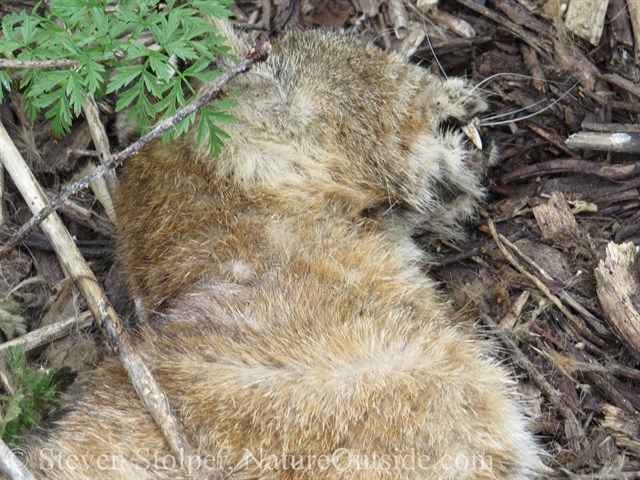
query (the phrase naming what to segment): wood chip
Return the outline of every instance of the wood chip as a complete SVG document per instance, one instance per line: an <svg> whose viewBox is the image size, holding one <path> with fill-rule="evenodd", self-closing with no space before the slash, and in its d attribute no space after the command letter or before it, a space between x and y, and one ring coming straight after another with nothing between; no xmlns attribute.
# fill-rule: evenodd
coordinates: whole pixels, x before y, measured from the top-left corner
<svg viewBox="0 0 640 480"><path fill-rule="evenodd" d="M365 16L369 17L373 17L377 16L379 12L379 7L382 0L353 0L353 4L357 11L362 12Z"/></svg>
<svg viewBox="0 0 640 480"><path fill-rule="evenodd" d="M437 8L439 0L418 0L416 6L418 10L424 13L426 13L433 9Z"/></svg>
<svg viewBox="0 0 640 480"><path fill-rule="evenodd" d="M638 298L640 294L640 282L638 278L635 248L633 243L618 244L611 242L606 247L606 259L600 261L598 267L594 270L597 283L597 294L606 317L619 339L637 359L640 359L640 312L638 308Z"/></svg>
<svg viewBox="0 0 640 480"><path fill-rule="evenodd" d="M570 136L566 141L566 145L574 149L581 149L629 153L640 153L640 134L636 133L622 132L611 133L599 132L580 132Z"/></svg>
<svg viewBox="0 0 640 480"><path fill-rule="evenodd" d="M409 25L408 32L397 50L408 59L413 55L423 42L426 36L424 26L418 22L411 22Z"/></svg>
<svg viewBox="0 0 640 480"><path fill-rule="evenodd" d="M629 47L633 46L633 38L631 30L630 20L626 10L626 4L625 0L610 0L609 7L608 18L610 22L611 29L611 33L617 42Z"/></svg>
<svg viewBox="0 0 640 480"><path fill-rule="evenodd" d="M388 0L388 7L389 17L393 26L396 37L401 40L406 37L408 24L407 12L403 1L399 0Z"/></svg>
<svg viewBox="0 0 640 480"><path fill-rule="evenodd" d="M634 40L634 59L636 64L640 66L640 0L627 0L627 6L629 11L629 15L631 22L633 32Z"/></svg>
<svg viewBox="0 0 640 480"><path fill-rule="evenodd" d="M572 0L569 5L565 19L565 25L571 32L597 46L601 38L607 9L609 0Z"/></svg>
<svg viewBox="0 0 640 480"><path fill-rule="evenodd" d="M467 22L447 12L438 9L431 11L429 15L435 20L438 25L454 33L463 38L471 39L476 37L476 30Z"/></svg>
<svg viewBox="0 0 640 480"><path fill-rule="evenodd" d="M577 231L578 226L569 206L561 192L554 192L547 203L539 205L533 208L534 215L540 229L542 238L546 240L565 237Z"/></svg>
<svg viewBox="0 0 640 480"><path fill-rule="evenodd" d="M616 444L625 448L633 452L636 456L640 456L640 441L638 438L638 432L640 432L640 416L636 414L634 415L612 405L605 405L601 408L604 415L603 427L609 430L616 440Z"/></svg>

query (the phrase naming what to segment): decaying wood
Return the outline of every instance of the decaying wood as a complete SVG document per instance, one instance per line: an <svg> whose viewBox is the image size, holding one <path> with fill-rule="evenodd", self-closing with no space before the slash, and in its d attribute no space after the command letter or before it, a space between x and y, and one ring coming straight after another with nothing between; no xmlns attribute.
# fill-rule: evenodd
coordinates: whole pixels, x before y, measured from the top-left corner
<svg viewBox="0 0 640 480"><path fill-rule="evenodd" d="M580 37L585 39L594 45L598 45L604 28L605 16L609 2L609 0L571 0L566 13L565 22L566 27L573 33Z"/></svg>
<svg viewBox="0 0 640 480"><path fill-rule="evenodd" d="M393 26L396 37L402 40L406 35L406 31L408 26L407 11L404 5L404 2L400 0L388 0L388 9L390 20Z"/></svg>
<svg viewBox="0 0 640 480"><path fill-rule="evenodd" d="M640 133L640 125L634 124L624 124L602 123L583 122L582 127L585 131L602 132L619 133L617 132Z"/></svg>
<svg viewBox="0 0 640 480"><path fill-rule="evenodd" d="M541 232L542 239L553 239L577 233L578 226L569 206L561 192L554 192L546 203L534 207L533 212Z"/></svg>
<svg viewBox="0 0 640 480"><path fill-rule="evenodd" d="M629 153L640 153L640 134L636 133L620 132L613 133L595 132L580 132L572 135L566 140L566 144L570 147L576 149L580 149Z"/></svg>
<svg viewBox="0 0 640 480"><path fill-rule="evenodd" d="M5 208L4 195L4 183L5 185L4 176L4 168L0 165L0 225L4 225L4 224L8 223L8 219Z"/></svg>
<svg viewBox="0 0 640 480"><path fill-rule="evenodd" d="M640 66L640 0L627 0L627 6L632 27L634 39L634 53L635 63Z"/></svg>
<svg viewBox="0 0 640 480"><path fill-rule="evenodd" d="M622 343L628 346L629 351L640 360L640 312L638 308L638 300L640 296L640 283L638 269L640 264L636 262L636 252L634 243L625 243L620 245L610 242L606 249L606 258L600 261L595 271L598 297L607 318Z"/></svg>
<svg viewBox="0 0 640 480"><path fill-rule="evenodd" d="M550 384L521 350L511 336L505 331L497 325L495 321L488 316L484 316L483 320L493 331L500 340L511 352L513 361L526 371L531 379L558 409L563 415L567 423L566 429L572 432L573 448L577 450L580 444L584 439L584 432L579 422L571 408L567 405L562 393Z"/></svg>
<svg viewBox="0 0 640 480"><path fill-rule="evenodd" d="M435 9L429 12L429 17L433 18L438 25L458 35L463 38L471 39L476 37L476 31L469 23L445 11L437 9Z"/></svg>
<svg viewBox="0 0 640 480"><path fill-rule="evenodd" d="M640 432L640 415L627 412L621 409L611 405L605 405L601 408L604 415L603 426L614 432L616 443L621 446L632 451L637 455L640 455L640 437L638 432Z"/></svg>
<svg viewBox="0 0 640 480"><path fill-rule="evenodd" d="M500 251L511 265L521 274L527 278L556 306L571 323L578 333L589 339L597 342L599 339L593 335L581 319L572 314L562 302L549 289L540 279L526 270L514 257L505 246L504 238L499 235L496 230L493 221L487 217L487 225L488 229Z"/></svg>
<svg viewBox="0 0 640 480"><path fill-rule="evenodd" d="M628 164L618 164L614 165L584 160L577 158L567 158L565 159L558 159L531 165L503 175L500 180L505 183L522 180L539 176L566 173L578 173L588 175L593 175L599 177L617 181L631 178L640 174L640 163L636 162Z"/></svg>
<svg viewBox="0 0 640 480"><path fill-rule="evenodd" d="M380 5L382 0L354 0L353 2L357 11L361 12L368 17L375 17L379 12Z"/></svg>
<svg viewBox="0 0 640 480"><path fill-rule="evenodd" d="M616 73L605 73L601 75L602 79L626 91L631 94L640 99L640 86L635 82L629 80Z"/></svg>
<svg viewBox="0 0 640 480"><path fill-rule="evenodd" d="M397 51L409 59L413 55L424 40L426 35L424 26L418 22L410 22L407 32L403 40Z"/></svg>
<svg viewBox="0 0 640 480"><path fill-rule="evenodd" d="M437 8L439 0L417 0L417 4L416 5L419 10L424 13L426 13L435 8Z"/></svg>

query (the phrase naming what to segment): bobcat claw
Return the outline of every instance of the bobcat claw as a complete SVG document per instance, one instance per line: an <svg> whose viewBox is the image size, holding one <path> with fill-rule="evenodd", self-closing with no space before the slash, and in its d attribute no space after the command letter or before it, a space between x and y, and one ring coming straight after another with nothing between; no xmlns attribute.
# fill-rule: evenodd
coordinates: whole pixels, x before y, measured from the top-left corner
<svg viewBox="0 0 640 480"><path fill-rule="evenodd" d="M462 132L465 134L478 150L482 150L483 148L482 141L478 130L479 124L479 120L476 116L476 118L472 119L468 124L461 127Z"/></svg>

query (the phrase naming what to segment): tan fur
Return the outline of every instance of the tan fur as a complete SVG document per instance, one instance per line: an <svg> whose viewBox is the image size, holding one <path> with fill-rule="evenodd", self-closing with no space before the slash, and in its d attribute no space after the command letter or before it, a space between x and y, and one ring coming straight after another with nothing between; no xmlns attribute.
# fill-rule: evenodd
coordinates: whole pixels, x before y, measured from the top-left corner
<svg viewBox="0 0 640 480"><path fill-rule="evenodd" d="M486 108L484 101L460 79L443 81L397 57L333 32L286 33L275 45L270 59L233 83L241 93L222 157L214 159L189 136L168 146L153 145L124 169L119 196L119 254L132 290L156 316L141 328L139 345L201 456L210 465L209 478L320 479L530 479L539 466L538 453L515 395L510 374L492 358L489 346L466 330L423 272L424 255L409 237L417 229L450 236L459 222L470 216L482 192L477 175L485 162L454 130L443 127L444 119L464 122ZM68 412L46 437L31 444L31 464L39 478L176 478L181 475L150 415L144 411L121 368L111 361L82 378ZM247 47L237 38L238 51Z"/></svg>

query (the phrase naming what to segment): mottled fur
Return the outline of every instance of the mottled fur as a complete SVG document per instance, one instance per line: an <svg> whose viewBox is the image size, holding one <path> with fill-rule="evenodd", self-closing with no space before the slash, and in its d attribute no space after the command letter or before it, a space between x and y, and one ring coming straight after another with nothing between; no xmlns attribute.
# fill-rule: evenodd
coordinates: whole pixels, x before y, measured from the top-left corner
<svg viewBox="0 0 640 480"><path fill-rule="evenodd" d="M489 346L466 330L423 272L423 253L409 238L417 229L450 236L459 222L470 216L482 192L477 175L486 160L444 121L465 122L487 107L476 91L458 79L443 81L398 57L334 32L288 33L276 42L271 58L234 82L241 94L234 112L239 121L226 127L231 135L220 158L214 159L189 136L163 147L156 143L124 168L119 195L119 254L133 292L156 316L139 330L140 347L203 459L209 459L210 478L321 479L529 479L539 466L538 453L515 394L510 374L493 359ZM120 366L110 361L82 378L67 413L45 438L31 444L31 464L40 478L177 478L164 440L141 405ZM70 468L58 468L66 458L80 459ZM236 40L237 52L247 48Z"/></svg>

